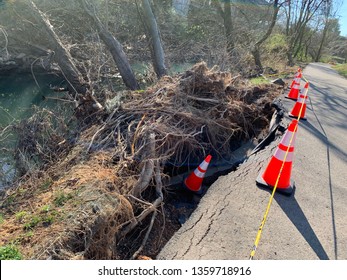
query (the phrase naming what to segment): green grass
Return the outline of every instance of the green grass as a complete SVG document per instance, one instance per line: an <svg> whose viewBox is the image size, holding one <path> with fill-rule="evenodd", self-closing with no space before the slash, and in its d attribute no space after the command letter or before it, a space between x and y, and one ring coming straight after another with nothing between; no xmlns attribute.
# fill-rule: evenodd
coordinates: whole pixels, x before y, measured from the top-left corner
<svg viewBox="0 0 347 280"><path fill-rule="evenodd" d="M41 207L40 210L41 213L46 213L50 211L51 207L51 205L45 205Z"/></svg>
<svg viewBox="0 0 347 280"><path fill-rule="evenodd" d="M41 217L33 215L34 216L31 216L29 221L28 222L24 224L23 229L27 231L30 230L31 230L37 226L41 221L42 223L42 221Z"/></svg>
<svg viewBox="0 0 347 280"><path fill-rule="evenodd" d="M15 214L16 220L20 222L24 220L24 218L29 214L25 211L21 211L19 212L18 212Z"/></svg>
<svg viewBox="0 0 347 280"><path fill-rule="evenodd" d="M4 221L4 217L3 214L0 213L0 223L1 225Z"/></svg>
<svg viewBox="0 0 347 280"><path fill-rule="evenodd" d="M0 249L0 260L21 260L22 258L22 257L19 251L14 245L10 244L11 245L1 246Z"/></svg>
<svg viewBox="0 0 347 280"><path fill-rule="evenodd" d="M11 194L13 195L9 195L6 199L4 204L7 206L11 206L15 201L15 195Z"/></svg>
<svg viewBox="0 0 347 280"><path fill-rule="evenodd" d="M48 190L51 185L52 185L53 181L50 179L46 180L40 187L41 190Z"/></svg>
<svg viewBox="0 0 347 280"><path fill-rule="evenodd" d="M60 207L58 206L63 206L67 201L73 198L73 195L71 194L66 194L62 192L59 192L56 196L54 200L54 202L55 206Z"/></svg>
<svg viewBox="0 0 347 280"><path fill-rule="evenodd" d="M341 75L347 78L347 63L345 64L340 64L333 66L333 70L334 69Z"/></svg>
<svg viewBox="0 0 347 280"><path fill-rule="evenodd" d="M250 79L251 84L254 85L269 84L270 82L266 79L264 77L260 76L261 77L258 77Z"/></svg>
<svg viewBox="0 0 347 280"><path fill-rule="evenodd" d="M281 34L272 34L265 44L264 46L267 51L272 52L276 52L280 50L286 50L287 48L287 41L285 35Z"/></svg>
<svg viewBox="0 0 347 280"><path fill-rule="evenodd" d="M31 230L29 230L24 233L19 235L20 236L17 236L13 242L15 244L19 244L23 242L26 243L34 236L34 232Z"/></svg>

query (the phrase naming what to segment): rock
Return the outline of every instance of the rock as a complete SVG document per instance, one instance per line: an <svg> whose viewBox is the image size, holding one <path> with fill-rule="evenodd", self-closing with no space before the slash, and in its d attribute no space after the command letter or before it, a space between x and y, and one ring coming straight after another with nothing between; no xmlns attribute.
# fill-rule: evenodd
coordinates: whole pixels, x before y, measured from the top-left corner
<svg viewBox="0 0 347 280"><path fill-rule="evenodd" d="M22 59L27 55L23 53L21 53L17 55L16 58L17 59Z"/></svg>
<svg viewBox="0 0 347 280"><path fill-rule="evenodd" d="M284 87L285 85L285 81L284 83L283 79L279 78L277 79L276 79L272 81L271 82L271 83L279 85Z"/></svg>
<svg viewBox="0 0 347 280"><path fill-rule="evenodd" d="M16 65L16 62L14 61L8 61L4 64L7 65Z"/></svg>
<svg viewBox="0 0 347 280"><path fill-rule="evenodd" d="M264 74L268 74L272 75L273 74L277 74L278 72L279 71L272 69L274 68L268 67L264 67L263 72Z"/></svg>

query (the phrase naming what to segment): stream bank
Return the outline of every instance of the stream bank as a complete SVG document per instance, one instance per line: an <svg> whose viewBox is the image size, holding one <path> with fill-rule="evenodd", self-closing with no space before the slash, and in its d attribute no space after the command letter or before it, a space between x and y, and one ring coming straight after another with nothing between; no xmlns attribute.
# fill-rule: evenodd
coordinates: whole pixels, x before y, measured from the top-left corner
<svg viewBox="0 0 347 280"><path fill-rule="evenodd" d="M82 128L72 143L68 135L40 120L49 113L45 112L25 124L31 128L21 135L22 144L18 148L27 159L31 159L34 153L36 160L46 163L21 180L1 198L0 207L3 217L0 245L16 244L24 259L127 259L138 258L144 254L153 258L172 235L185 221L197 205L201 196L183 190L170 188L167 183L169 178L187 171L192 171L207 154L212 154L212 166L231 155L244 143L258 136L268 128L274 109L270 104L281 93L283 88L275 85L252 86L240 77L232 77L230 73L211 70L202 62L185 72L171 77L166 76L147 90L114 92L107 102L106 110L95 115L92 122ZM31 150L23 149L30 142ZM42 138L42 131L48 132Z"/></svg>

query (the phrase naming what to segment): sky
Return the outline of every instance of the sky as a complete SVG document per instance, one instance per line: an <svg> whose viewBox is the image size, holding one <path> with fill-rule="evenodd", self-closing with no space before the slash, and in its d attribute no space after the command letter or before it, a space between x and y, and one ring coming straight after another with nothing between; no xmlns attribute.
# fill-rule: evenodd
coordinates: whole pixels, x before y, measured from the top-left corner
<svg viewBox="0 0 347 280"><path fill-rule="evenodd" d="M341 7L338 12L340 25L341 35L346 36L347 36L347 0L343 0L343 3Z"/></svg>

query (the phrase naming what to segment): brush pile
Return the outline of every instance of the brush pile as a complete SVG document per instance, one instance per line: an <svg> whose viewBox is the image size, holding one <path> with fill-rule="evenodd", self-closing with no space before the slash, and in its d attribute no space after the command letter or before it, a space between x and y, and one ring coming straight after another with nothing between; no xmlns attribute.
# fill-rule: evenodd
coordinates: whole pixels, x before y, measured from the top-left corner
<svg viewBox="0 0 347 280"><path fill-rule="evenodd" d="M82 132L67 156L51 165L36 183L24 182L8 196L17 192L16 199L23 202L20 209L27 208L31 214L45 218L40 211L44 205L54 205L55 220L48 226L40 222L35 229L40 235L21 245L27 258L42 259L119 259L123 257L119 250L124 247L124 242L136 228L142 227L141 241L136 248L129 248L127 258L138 258L149 240L155 240L149 236L157 232L157 243L165 226L165 217L159 224L157 215L164 215L162 205L165 199L165 187L168 175L163 172L165 165L178 166L186 165L198 161L208 154L212 154L215 159L222 158L231 154L243 141L258 135L269 123L273 110L270 103L281 93L281 89L275 85L249 86L239 77L232 77L230 73L220 72L208 69L205 63L199 63L190 70L172 77L165 76L153 86L143 91L126 91L117 93L105 103L107 112L103 112L99 123L90 126ZM13 224L7 218L2 228L11 228L13 233L22 234L23 228L13 229ZM8 213L18 211L17 206L7 205ZM3 235L1 243L10 242L9 236ZM61 144L65 139L58 139Z"/></svg>

